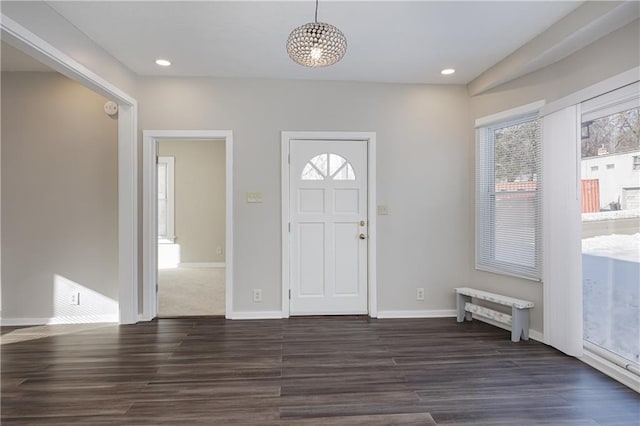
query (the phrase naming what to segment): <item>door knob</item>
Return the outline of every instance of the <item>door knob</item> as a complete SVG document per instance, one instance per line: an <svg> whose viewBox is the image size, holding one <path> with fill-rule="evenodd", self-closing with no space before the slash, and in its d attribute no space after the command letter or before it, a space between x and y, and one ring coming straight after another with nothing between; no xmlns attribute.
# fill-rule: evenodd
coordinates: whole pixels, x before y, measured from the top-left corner
<svg viewBox="0 0 640 426"><path fill-rule="evenodd" d="M360 239L363 240L367 237L365 235L364 233L360 233L359 236Z"/></svg>

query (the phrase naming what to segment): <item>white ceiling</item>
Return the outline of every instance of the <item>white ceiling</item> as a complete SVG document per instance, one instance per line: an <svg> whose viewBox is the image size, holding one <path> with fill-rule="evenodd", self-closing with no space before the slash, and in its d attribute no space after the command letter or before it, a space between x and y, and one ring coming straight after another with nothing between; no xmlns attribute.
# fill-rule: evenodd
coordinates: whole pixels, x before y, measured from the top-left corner
<svg viewBox="0 0 640 426"><path fill-rule="evenodd" d="M293 28L313 20L314 0L300 1L170 2L162 1L140 2L47 2L59 13L135 73L145 76L199 76L277 78L421 83L466 84L580 5L578 1L528 2L482 2L320 1L318 20L331 23L342 30L348 39L348 50L344 59L332 67L320 69L304 68L292 62L285 51L286 38ZM173 67L161 68L153 63L159 57L171 59ZM440 70L449 66L458 70L453 76L440 76Z"/></svg>

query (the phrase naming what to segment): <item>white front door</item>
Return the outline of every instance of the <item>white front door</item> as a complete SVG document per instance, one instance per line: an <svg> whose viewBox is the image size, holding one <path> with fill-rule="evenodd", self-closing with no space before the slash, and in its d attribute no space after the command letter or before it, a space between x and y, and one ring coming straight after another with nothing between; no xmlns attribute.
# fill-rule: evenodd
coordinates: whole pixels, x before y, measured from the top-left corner
<svg viewBox="0 0 640 426"><path fill-rule="evenodd" d="M290 315L337 314L367 314L367 182L367 141L290 140L290 235L291 260L290 279Z"/></svg>

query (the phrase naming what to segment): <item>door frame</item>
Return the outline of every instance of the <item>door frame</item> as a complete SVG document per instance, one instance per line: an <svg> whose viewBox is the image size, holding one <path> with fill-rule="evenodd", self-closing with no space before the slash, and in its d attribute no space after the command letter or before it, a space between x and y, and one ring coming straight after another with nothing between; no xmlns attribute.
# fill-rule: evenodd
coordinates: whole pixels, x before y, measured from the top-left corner
<svg viewBox="0 0 640 426"><path fill-rule="evenodd" d="M116 85L90 70L82 64L29 30L5 15L1 13L0 32L3 41L48 66L54 70L98 94L118 104L118 260L118 318L120 324L132 324L138 322L138 226L137 187L138 171L137 152L138 106L136 100Z"/></svg>
<svg viewBox="0 0 640 426"><path fill-rule="evenodd" d="M231 318L233 302L233 159L233 136L231 130L143 130L143 199L142 203L143 213L143 284L142 288L143 310L140 320L149 321L157 317L157 295L156 291L157 275L157 178L156 171L157 142L164 140L217 140L224 139L225 143L225 270L225 318Z"/></svg>
<svg viewBox="0 0 640 426"><path fill-rule="evenodd" d="M373 318L377 318L376 241L377 241L376 224L376 132L321 131L281 131L281 191L282 211L281 215L282 275L282 317L287 319L290 315L290 301L289 297L290 283L290 241L289 237L290 209L290 175L289 171L290 141L295 140L364 141L367 145L367 164L368 168L367 185L367 218L368 222L367 257L367 271L368 315Z"/></svg>

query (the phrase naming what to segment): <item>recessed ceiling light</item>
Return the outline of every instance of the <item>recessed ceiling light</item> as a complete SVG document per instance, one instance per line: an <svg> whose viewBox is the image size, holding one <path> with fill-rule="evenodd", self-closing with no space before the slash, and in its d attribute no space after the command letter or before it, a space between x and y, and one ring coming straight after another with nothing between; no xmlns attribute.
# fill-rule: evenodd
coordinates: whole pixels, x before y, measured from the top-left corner
<svg viewBox="0 0 640 426"><path fill-rule="evenodd" d="M156 62L155 63L160 66L167 67L171 65L171 63L169 60L163 59L158 59L154 61Z"/></svg>
<svg viewBox="0 0 640 426"><path fill-rule="evenodd" d="M441 72L442 75L450 75L454 73L455 73L455 69L449 68L447 69L443 69Z"/></svg>

